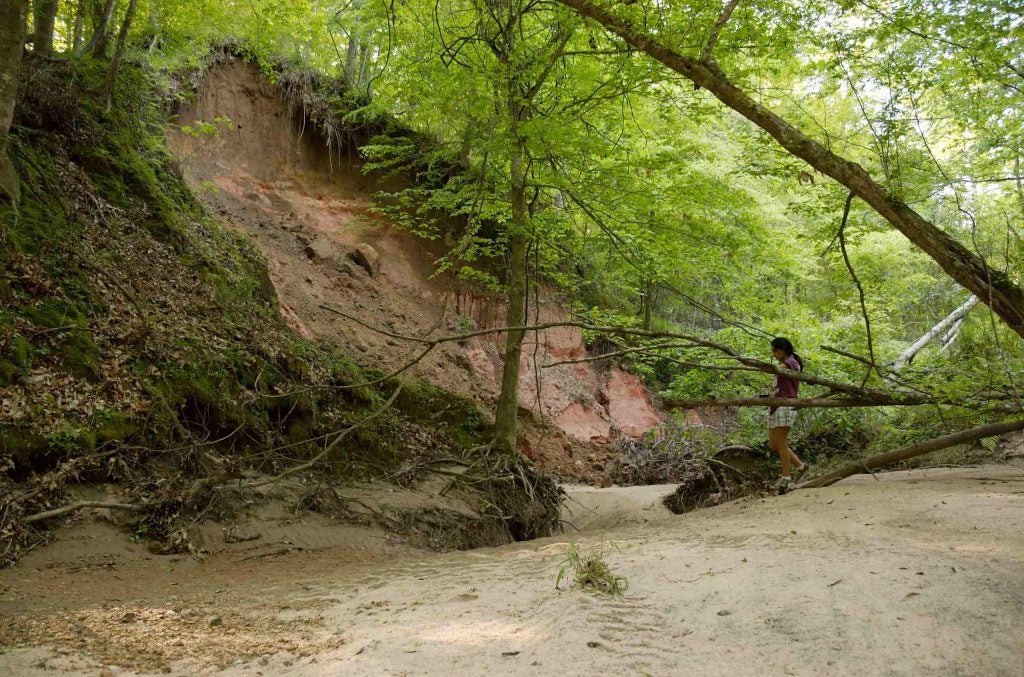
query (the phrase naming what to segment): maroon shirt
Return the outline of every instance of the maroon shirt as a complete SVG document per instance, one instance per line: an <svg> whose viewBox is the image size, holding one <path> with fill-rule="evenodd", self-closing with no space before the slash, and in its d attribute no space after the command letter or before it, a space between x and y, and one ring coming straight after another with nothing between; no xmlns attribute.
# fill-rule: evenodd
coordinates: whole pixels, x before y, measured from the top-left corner
<svg viewBox="0 0 1024 677"><path fill-rule="evenodd" d="M798 395L799 385L799 381L790 377L780 375L776 375L775 382L775 396L782 398L796 398ZM800 364L793 356L789 356L780 366L798 372L802 371Z"/></svg>

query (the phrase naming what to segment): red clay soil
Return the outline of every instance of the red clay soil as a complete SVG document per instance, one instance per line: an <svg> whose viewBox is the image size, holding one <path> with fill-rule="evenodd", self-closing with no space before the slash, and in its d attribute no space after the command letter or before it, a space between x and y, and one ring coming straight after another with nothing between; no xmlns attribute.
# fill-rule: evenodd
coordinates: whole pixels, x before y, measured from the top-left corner
<svg viewBox="0 0 1024 677"><path fill-rule="evenodd" d="M505 308L500 299L485 298L458 288L447 276L433 277L435 260L444 252L441 243L429 243L393 226L371 211L374 193L385 186L362 172L360 158L344 149L329 151L319 134L301 122L302 118L252 66L236 62L217 66L209 74L196 102L184 109L168 131L169 144L178 157L186 180L228 227L247 233L264 253L284 318L299 335L336 344L363 367L390 370L400 367L421 349L417 344L386 336L324 308L337 308L367 324L399 334L442 335L505 326ZM520 440L523 450L553 473L596 480L610 455L608 443L621 436L635 438L659 423L659 415L640 379L626 371L581 364L544 365L585 357L583 338L575 328L554 328L526 337L521 366L520 405L554 426L536 426ZM408 373L473 398L490 411L499 391L502 334L441 345ZM567 317L551 290L545 290L530 316L543 323ZM216 135L191 136L180 127L229 118L232 124L219 124Z"/></svg>

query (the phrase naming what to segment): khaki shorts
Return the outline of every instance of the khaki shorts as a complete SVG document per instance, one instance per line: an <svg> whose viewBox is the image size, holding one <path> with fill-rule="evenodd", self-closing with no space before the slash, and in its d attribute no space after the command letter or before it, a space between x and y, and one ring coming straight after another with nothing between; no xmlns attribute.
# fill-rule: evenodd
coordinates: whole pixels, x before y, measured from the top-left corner
<svg viewBox="0 0 1024 677"><path fill-rule="evenodd" d="M795 421L797 412L796 408L790 407L778 407L773 413L769 413L768 422L768 428L791 427Z"/></svg>

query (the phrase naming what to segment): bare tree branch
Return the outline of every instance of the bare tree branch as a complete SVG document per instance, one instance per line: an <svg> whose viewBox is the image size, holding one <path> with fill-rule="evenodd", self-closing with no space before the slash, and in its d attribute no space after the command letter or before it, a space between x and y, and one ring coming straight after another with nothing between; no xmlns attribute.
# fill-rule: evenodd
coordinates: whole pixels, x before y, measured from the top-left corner
<svg viewBox="0 0 1024 677"><path fill-rule="evenodd" d="M572 360L564 360L540 365L545 369L561 365L586 363L605 360L630 354L651 352L655 350L692 348L699 347L691 343L661 343L629 348L613 352Z"/></svg>
<svg viewBox="0 0 1024 677"><path fill-rule="evenodd" d="M739 3L739 0L729 0L723 8L718 18L713 26L707 42L700 56L700 60L705 62L710 60L714 46L717 42L721 31L730 18L733 12Z"/></svg>
<svg viewBox="0 0 1024 677"><path fill-rule="evenodd" d="M747 368L764 373L784 376L813 385L823 386L832 391L851 395L860 400L865 399L894 404L908 404L943 403L933 398L863 387L788 369L766 362L744 356L729 346L688 334L620 327L597 326L575 321L560 321L541 324L478 330L456 335L431 338L411 336L376 328L338 309L323 305L325 309L393 338L419 343L425 345L424 353L443 343L462 341L473 337L516 331L527 332L559 327L573 327L596 333L685 341L696 347L717 351ZM715 368L714 366L697 363L688 363L695 368ZM415 361L395 372L392 377L411 367ZM349 388L358 386L328 386L338 388Z"/></svg>
<svg viewBox="0 0 1024 677"><path fill-rule="evenodd" d="M61 507L31 515L24 518L23 523L30 523L59 517L84 508L100 508L136 512L144 510L146 506L135 504L128 504L98 501L81 501Z"/></svg>
<svg viewBox="0 0 1024 677"><path fill-rule="evenodd" d="M865 386L872 370L876 371L884 379L876 363L874 354L870 320L866 305L864 289L850 261L846 247L845 236L845 230L854 194L849 192L846 199L842 219L838 233L838 239L842 255L847 269L858 290L860 306L865 325L867 342L869 367L860 386Z"/></svg>
<svg viewBox="0 0 1024 677"><path fill-rule="evenodd" d="M936 403L930 398L911 397L898 399L877 397L873 398L847 398L843 399L821 398L778 398L774 397L754 398L713 398L696 398L663 400L663 405L666 409L708 407L780 407L803 408L843 408L889 406L916 406Z"/></svg>

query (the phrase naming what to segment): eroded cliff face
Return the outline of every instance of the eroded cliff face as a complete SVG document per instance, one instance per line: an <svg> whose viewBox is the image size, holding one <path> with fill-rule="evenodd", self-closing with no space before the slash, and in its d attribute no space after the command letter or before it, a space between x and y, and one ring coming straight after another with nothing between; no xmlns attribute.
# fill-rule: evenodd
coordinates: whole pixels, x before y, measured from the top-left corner
<svg viewBox="0 0 1024 677"><path fill-rule="evenodd" d="M465 293L444 276L432 277L435 261L444 250L395 227L370 211L374 192L384 187L362 172L359 156L345 149L329 151L323 141L252 66L234 61L212 69L195 104L186 107L168 130L169 143L179 159L184 176L199 196L229 225L249 234L264 252L283 318L300 335L336 343L362 365L392 371L414 358L422 348L399 335L437 336L505 326L505 309L500 300ZM524 343L519 394L521 407L530 409L577 441L605 443L620 436L637 437L659 422L659 416L639 378L620 369L599 369L591 363L571 363L586 356L583 338L576 328L559 327L528 334ZM441 345L412 368L411 375L470 396L490 408L498 395L504 334L495 334ZM530 309L531 322L546 323L567 319L552 290L541 290ZM182 127L196 128L198 121L213 123L219 118L230 118L231 124L217 124L218 133L195 136L182 131Z"/></svg>

